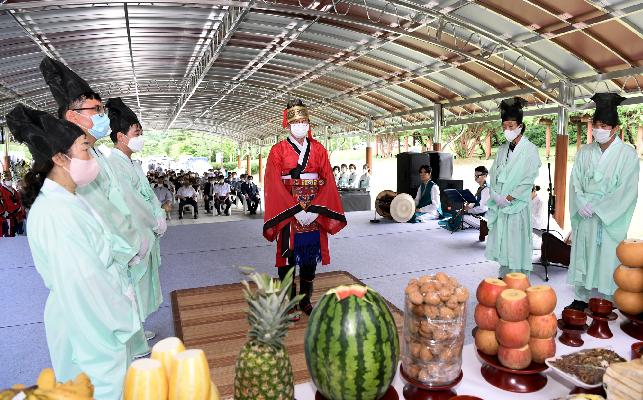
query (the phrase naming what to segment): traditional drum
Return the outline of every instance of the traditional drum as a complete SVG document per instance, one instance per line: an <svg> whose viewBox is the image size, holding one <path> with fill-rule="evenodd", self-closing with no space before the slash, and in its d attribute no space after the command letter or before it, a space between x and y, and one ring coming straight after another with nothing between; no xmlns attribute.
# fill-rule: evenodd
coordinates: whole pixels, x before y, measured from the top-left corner
<svg viewBox="0 0 643 400"><path fill-rule="evenodd" d="M385 218L394 220L397 222L407 222L412 218L415 213L415 202L411 195L404 193L399 194L390 190L384 190L377 195L375 202L376 213Z"/></svg>
<svg viewBox="0 0 643 400"><path fill-rule="evenodd" d="M397 222L408 222L414 215L416 210L415 201L412 196L406 193L399 193L392 201L390 207L390 212L393 219Z"/></svg>
<svg viewBox="0 0 643 400"><path fill-rule="evenodd" d="M392 201L398 193L390 190L384 190L377 195L375 202L375 208L377 213L384 218L392 219L390 211L390 206Z"/></svg>

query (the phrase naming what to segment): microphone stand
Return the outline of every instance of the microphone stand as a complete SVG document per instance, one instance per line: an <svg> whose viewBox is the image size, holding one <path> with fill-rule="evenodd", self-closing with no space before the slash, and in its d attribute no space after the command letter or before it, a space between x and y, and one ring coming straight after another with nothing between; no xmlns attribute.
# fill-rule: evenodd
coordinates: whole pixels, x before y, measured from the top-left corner
<svg viewBox="0 0 643 400"><path fill-rule="evenodd" d="M548 208L547 223L547 227L546 231L550 233L550 216L553 216L555 213L555 196L553 193L553 189L551 173L551 164L548 160L548 180L549 178L548 187Z"/></svg>

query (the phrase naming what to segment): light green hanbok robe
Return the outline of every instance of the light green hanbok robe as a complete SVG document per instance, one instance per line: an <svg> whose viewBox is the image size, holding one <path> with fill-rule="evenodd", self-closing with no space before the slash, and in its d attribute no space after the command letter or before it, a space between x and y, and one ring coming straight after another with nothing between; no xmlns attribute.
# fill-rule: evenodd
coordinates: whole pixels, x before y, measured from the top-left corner
<svg viewBox="0 0 643 400"><path fill-rule="evenodd" d="M606 296L612 296L616 288L613 278L613 272L619 264L616 254L616 247L626 237L637 201L640 164L635 149L616 138L604 153L596 142L584 145L577 155L571 175L569 190L569 206L572 228L572 244L570 265L567 279L568 283L575 286L577 299L587 301L588 293L593 289ZM595 214L586 219L579 215L578 211L589 203Z"/></svg>
<svg viewBox="0 0 643 400"><path fill-rule="evenodd" d="M96 160L100 167L100 171L96 179L86 186L77 188L77 193L85 199L99 215L105 227L111 234L119 236L121 240L112 242L112 251L118 263L130 276L133 272L129 265L130 261L136 256L141 247L143 236L133 225L127 202L120 187L114 178L114 174L104 154L96 148L91 148L89 154ZM142 354L148 351L149 347L143 333L138 338L138 342L133 348L133 355ZM139 309L138 315L142 317ZM128 289L124 286L123 291Z"/></svg>
<svg viewBox="0 0 643 400"><path fill-rule="evenodd" d="M524 134L512 153L507 142L500 146L492 166L489 172L489 185L491 192L505 197L510 194L514 199L508 207L500 208L492 198L487 202L488 208L487 217L489 232L485 254L489 260L497 261L501 267L500 272L501 276L510 271L520 271L528 273L532 270L532 258L531 193L534 182L538 174L541 163L537 148Z"/></svg>
<svg viewBox="0 0 643 400"><path fill-rule="evenodd" d="M142 169L119 149L113 148L108 158L110 164L124 192L129 194L132 198L128 203L130 207L133 222L149 235L150 252L139 265L131 268L137 272L133 276L134 286L139 303L141 315L145 318L157 310L163 300L160 282L159 269L161 261L160 256L160 237L154 234L153 230L156 226L158 217L165 219L165 213L143 174Z"/></svg>
<svg viewBox="0 0 643 400"><path fill-rule="evenodd" d="M143 330L125 265L120 264L112 249L126 246L121 237L110 232L94 206L80 196L72 194L55 182L47 179L31 209L27 220L29 244L36 268L50 292L47 299L44 312L44 321L51 360L58 381L68 381L83 371L90 377L95 389L95 399L120 399L125 376L136 341L143 337ZM122 291L124 287L130 287L126 294Z"/></svg>

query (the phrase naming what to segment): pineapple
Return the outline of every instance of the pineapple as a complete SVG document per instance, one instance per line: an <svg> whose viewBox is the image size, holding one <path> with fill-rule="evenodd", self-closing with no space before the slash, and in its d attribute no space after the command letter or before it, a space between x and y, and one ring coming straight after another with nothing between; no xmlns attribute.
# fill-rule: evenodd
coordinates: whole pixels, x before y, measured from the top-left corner
<svg viewBox="0 0 643 400"><path fill-rule="evenodd" d="M237 359L234 384L234 400L292 400L294 396L294 388L292 368L287 351L283 344L288 329L292 322L292 317L289 313L303 297L303 294L290 299L290 289L293 282L294 269L291 270L282 282L265 274L253 273L249 276L255 283L257 287L256 291L252 290L248 282L243 281L244 289L244 296L249 306L248 317L250 328L248 335L249 340L240 351Z"/></svg>

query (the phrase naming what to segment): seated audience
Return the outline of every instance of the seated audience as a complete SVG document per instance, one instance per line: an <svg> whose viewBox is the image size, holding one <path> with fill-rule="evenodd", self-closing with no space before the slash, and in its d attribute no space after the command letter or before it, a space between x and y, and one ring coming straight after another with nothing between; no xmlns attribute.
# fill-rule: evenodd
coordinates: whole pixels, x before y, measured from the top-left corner
<svg viewBox="0 0 643 400"><path fill-rule="evenodd" d="M246 198L248 210L250 211L250 215L255 215L260 201L259 189L253 181L252 175L247 175L247 181L242 187L243 192Z"/></svg>
<svg viewBox="0 0 643 400"><path fill-rule="evenodd" d="M334 175L336 185L340 184L339 183L340 173L340 167L338 166L334 166L333 169L333 177Z"/></svg>
<svg viewBox="0 0 643 400"><path fill-rule="evenodd" d="M363 173L360 178L358 186L361 189L368 191L370 191L370 179L371 175L370 173L370 169L367 164L363 164Z"/></svg>
<svg viewBox="0 0 643 400"><path fill-rule="evenodd" d="M179 198L179 219L183 219L183 209L185 205L192 205L194 209L194 219L198 219L197 192L187 179L183 181L183 185L179 189L177 193L177 197Z"/></svg>
<svg viewBox="0 0 643 400"><path fill-rule="evenodd" d="M359 181L358 176L356 170L356 165L351 163L349 166L348 182L347 187L352 188L357 188L359 184Z"/></svg>
<svg viewBox="0 0 643 400"><path fill-rule="evenodd" d="M215 192L215 176L211 175L207 177L207 182L203 186L203 196L206 214L212 214L212 204L214 200Z"/></svg>
<svg viewBox="0 0 643 400"><path fill-rule="evenodd" d="M348 166L345 164L341 164L340 173L337 185L339 188L343 188L348 187L349 176L348 171Z"/></svg>
<svg viewBox="0 0 643 400"><path fill-rule="evenodd" d="M215 206L217 211L217 215L221 215L221 210L223 204L226 207L224 213L226 215L230 215L231 200L229 199L230 193L230 185L224 181L223 175L218 175L217 182L214 186L215 202Z"/></svg>
<svg viewBox="0 0 643 400"><path fill-rule="evenodd" d="M173 199L173 195L165 183L165 180L163 176L159 176L153 189L154 193L161 204L161 206L166 213L166 219L171 219L171 215Z"/></svg>

